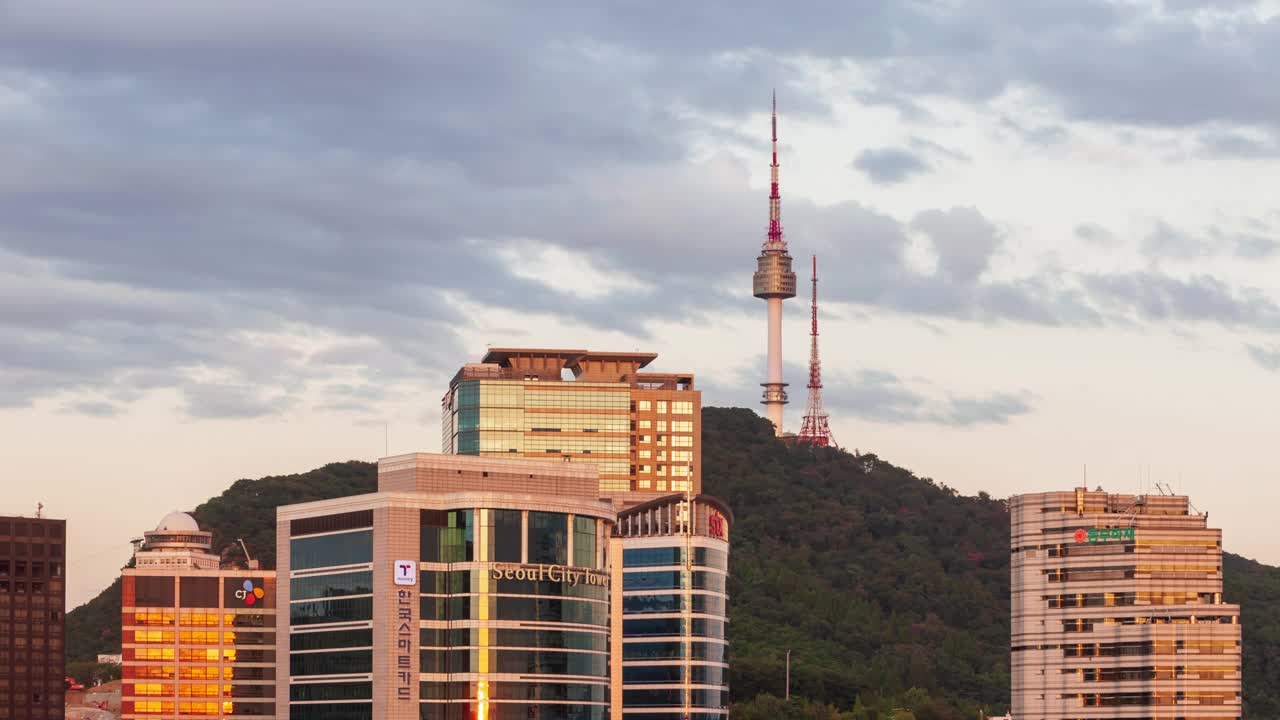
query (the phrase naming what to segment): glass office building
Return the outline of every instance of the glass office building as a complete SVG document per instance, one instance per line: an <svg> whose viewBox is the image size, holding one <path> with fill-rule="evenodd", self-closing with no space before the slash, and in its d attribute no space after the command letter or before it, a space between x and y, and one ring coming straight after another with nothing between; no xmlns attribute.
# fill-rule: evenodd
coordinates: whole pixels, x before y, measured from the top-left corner
<svg viewBox="0 0 1280 720"><path fill-rule="evenodd" d="M381 460L378 493L278 508L278 539L282 605L289 607L288 633L281 632L278 650L289 657L288 679L277 690L277 701L294 720L410 719L455 720L600 720L609 714L610 585L608 539L614 515L610 505L597 499L599 478L591 465L414 453Z"/></svg>
<svg viewBox="0 0 1280 720"><path fill-rule="evenodd" d="M613 678L624 720L726 720L728 712L728 688L727 593L730 511L724 504L712 497L673 495L632 507L619 514L614 542L622 554L621 627L614 627L618 671Z"/></svg>
<svg viewBox="0 0 1280 720"><path fill-rule="evenodd" d="M211 552L212 534L201 530L192 516L175 511L164 518L154 531L146 533L143 547L135 555L135 566L122 572L122 717L126 720L157 718L276 718L276 587L274 571L223 568L219 556Z"/></svg>
<svg viewBox="0 0 1280 720"><path fill-rule="evenodd" d="M442 402L442 449L443 453L592 463L599 471L599 493L625 505L674 492L700 492L701 399L690 375L639 372L658 356L652 353L610 353L560 349L490 348L480 363L466 364L454 377Z"/></svg>

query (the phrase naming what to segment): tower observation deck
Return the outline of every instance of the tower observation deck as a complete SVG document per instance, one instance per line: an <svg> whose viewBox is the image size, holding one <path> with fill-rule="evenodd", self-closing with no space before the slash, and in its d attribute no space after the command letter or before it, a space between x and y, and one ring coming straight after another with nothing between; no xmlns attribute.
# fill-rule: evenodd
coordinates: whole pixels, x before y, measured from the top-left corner
<svg viewBox="0 0 1280 720"><path fill-rule="evenodd" d="M767 378L763 385L762 403L766 406L766 415L774 424L776 434L781 435L783 431L783 407L788 401L782 374L781 332L782 328L782 300L796 296L796 276L792 269L792 260L782 233L781 222L777 138L776 94L773 99L771 122L772 138L771 190L769 201L769 221L767 235L757 259L757 269L753 276L753 293L755 297L765 299L768 304Z"/></svg>

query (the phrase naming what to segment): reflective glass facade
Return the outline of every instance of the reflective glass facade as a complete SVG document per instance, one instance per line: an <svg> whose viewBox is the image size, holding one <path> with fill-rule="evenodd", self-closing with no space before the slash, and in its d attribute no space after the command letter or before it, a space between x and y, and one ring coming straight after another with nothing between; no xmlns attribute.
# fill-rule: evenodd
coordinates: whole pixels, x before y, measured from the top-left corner
<svg viewBox="0 0 1280 720"><path fill-rule="evenodd" d="M681 720L686 717L707 720L724 720L728 711L727 579L728 575L727 510L700 497L693 498L693 524L689 524L689 503L681 496L672 496L621 512L616 532L621 536L623 574L621 634L621 673L623 717L629 720Z"/></svg>
<svg viewBox="0 0 1280 720"><path fill-rule="evenodd" d="M373 555L374 534L372 513L351 513L295 523L288 538L288 572L280 575L288 581L288 718L307 720L356 720L373 717L372 682L374 644L373 639L374 588Z"/></svg>
<svg viewBox="0 0 1280 720"><path fill-rule="evenodd" d="M420 579L421 625L419 646L421 717L439 720L470 720L481 717L556 720L600 720L608 714L608 659L609 591L601 541L604 527L598 517L508 508L478 508L445 512L422 510L423 535L455 536L454 542L424 543Z"/></svg>
<svg viewBox="0 0 1280 720"><path fill-rule="evenodd" d="M277 695L285 696L291 718L351 718L467 720L502 718L553 720L602 720L609 715L610 592L606 541L614 514L610 505L596 499L593 473L537 462L417 455L392 462L399 479L379 478L383 493L278 509L278 554L289 591L288 678ZM562 497L525 494L530 486L575 488L576 493ZM340 515L367 519L367 528L326 519Z"/></svg>
<svg viewBox="0 0 1280 720"><path fill-rule="evenodd" d="M126 570L123 575L122 602L122 718L275 717L277 609L275 576L271 571L148 568Z"/></svg>
<svg viewBox="0 0 1280 720"><path fill-rule="evenodd" d="M700 490L701 393L694 389L692 376L651 374L638 371L657 356L643 353L594 353L585 351L508 349L490 351L482 363L465 365L452 382L442 404L442 449L444 453L593 463L599 470L599 493L617 498L636 492L648 495Z"/></svg>

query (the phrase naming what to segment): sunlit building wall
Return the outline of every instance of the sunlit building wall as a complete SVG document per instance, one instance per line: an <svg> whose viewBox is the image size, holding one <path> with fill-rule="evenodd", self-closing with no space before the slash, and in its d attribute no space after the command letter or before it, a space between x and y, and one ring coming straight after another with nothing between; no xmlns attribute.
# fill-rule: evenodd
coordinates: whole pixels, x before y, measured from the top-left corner
<svg viewBox="0 0 1280 720"><path fill-rule="evenodd" d="M603 720L609 713L610 563L607 540L614 516L612 505L597 499L598 478L593 465L412 453L380 460L378 493L278 508L277 549L283 606L289 607L288 632L281 635L278 650L289 657L288 676L277 692L278 701L293 720Z"/></svg>
<svg viewBox="0 0 1280 720"><path fill-rule="evenodd" d="M488 351L481 362L466 364L454 377L442 402L442 451L446 453L594 464L599 469L599 494L623 505L674 492L701 492L701 396L689 374L665 374L640 372L658 356L652 353L611 353L559 349L495 348Z"/></svg>
<svg viewBox="0 0 1280 720"><path fill-rule="evenodd" d="M219 557L211 552L212 534L200 530L194 519L184 513L171 513L146 537L144 546L135 556L135 567L122 571L122 678L121 697L123 718L276 718L275 691L276 667L276 597L275 572L221 568Z"/></svg>
<svg viewBox="0 0 1280 720"><path fill-rule="evenodd" d="M1175 718L1183 720L1234 720L1241 716L1241 643L1240 606L1223 602L1222 531L1208 526L1207 515L1194 510L1186 496L1114 494L1078 488L1072 491L1019 495L1010 500L1012 536L1011 581L1011 715L1018 720L1081 720L1135 718Z"/></svg>

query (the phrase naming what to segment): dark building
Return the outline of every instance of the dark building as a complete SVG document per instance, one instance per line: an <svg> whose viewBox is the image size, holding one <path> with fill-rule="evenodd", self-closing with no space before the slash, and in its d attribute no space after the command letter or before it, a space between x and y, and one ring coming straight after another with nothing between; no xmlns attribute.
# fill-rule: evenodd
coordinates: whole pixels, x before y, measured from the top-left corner
<svg viewBox="0 0 1280 720"><path fill-rule="evenodd" d="M39 720L64 717L65 520L44 518L0 517L0 720Z"/></svg>

